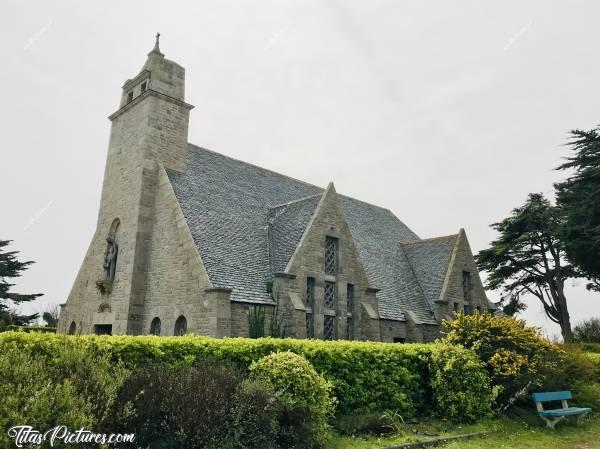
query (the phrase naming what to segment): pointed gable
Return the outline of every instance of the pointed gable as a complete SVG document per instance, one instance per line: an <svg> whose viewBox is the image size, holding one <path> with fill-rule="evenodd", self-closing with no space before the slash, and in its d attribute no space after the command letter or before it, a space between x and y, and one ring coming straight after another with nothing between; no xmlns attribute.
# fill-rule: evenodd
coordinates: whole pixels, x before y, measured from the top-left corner
<svg viewBox="0 0 600 449"><path fill-rule="evenodd" d="M284 272L288 263L295 251L322 197L321 193L311 196L268 208L268 235L270 266L272 273L280 272Z"/></svg>
<svg viewBox="0 0 600 449"><path fill-rule="evenodd" d="M401 245L425 296L429 304L432 305L434 301L440 299L443 285L448 271L453 250L456 244L458 235L445 236L410 242L402 242Z"/></svg>

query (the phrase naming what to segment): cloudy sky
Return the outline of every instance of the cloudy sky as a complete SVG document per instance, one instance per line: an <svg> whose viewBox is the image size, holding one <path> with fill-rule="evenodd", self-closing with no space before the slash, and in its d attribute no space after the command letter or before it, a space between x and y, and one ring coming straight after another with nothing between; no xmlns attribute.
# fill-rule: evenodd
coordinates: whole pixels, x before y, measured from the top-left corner
<svg viewBox="0 0 600 449"><path fill-rule="evenodd" d="M162 52L187 68L186 101L196 106L191 115L189 142L323 186L332 180L339 192L389 208L422 237L450 234L464 226L474 252L484 248L495 237L488 225L505 217L513 207L520 205L530 191L552 195L552 183L565 175L553 170L568 152L564 146L568 130L599 125L600 63L598 56L600 2L588 1L348 1L342 0L145 2L43 2L3 0L0 10L2 108L0 239L12 239L23 258L37 261L19 281L17 291L46 293L34 308L65 301L93 233L96 221L110 126L106 117L117 109L123 82L138 73L160 30ZM567 291L573 322L600 315L600 296L585 292L584 281L573 281ZM524 316L553 335L558 334L533 298Z"/></svg>

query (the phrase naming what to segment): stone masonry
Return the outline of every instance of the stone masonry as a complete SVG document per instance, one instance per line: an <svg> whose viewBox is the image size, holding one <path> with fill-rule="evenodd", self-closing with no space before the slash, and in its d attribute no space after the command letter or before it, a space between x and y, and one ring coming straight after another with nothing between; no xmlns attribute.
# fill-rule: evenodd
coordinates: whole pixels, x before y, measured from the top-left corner
<svg viewBox="0 0 600 449"><path fill-rule="evenodd" d="M112 124L96 231L65 304L61 306L59 333L93 334L170 335L191 333L221 337L249 336L249 313L262 308L267 316L266 335L273 313L285 324L285 335L297 338L376 340L391 342L430 341L438 337L440 320L452 318L452 311L495 311L485 294L465 232L422 240L388 210L338 194L332 183L324 189L188 144L187 140L190 106L185 101L185 69L162 55L158 41L139 74L124 83L118 110L109 117ZM103 266L109 237L119 245L114 279L107 279Z"/></svg>

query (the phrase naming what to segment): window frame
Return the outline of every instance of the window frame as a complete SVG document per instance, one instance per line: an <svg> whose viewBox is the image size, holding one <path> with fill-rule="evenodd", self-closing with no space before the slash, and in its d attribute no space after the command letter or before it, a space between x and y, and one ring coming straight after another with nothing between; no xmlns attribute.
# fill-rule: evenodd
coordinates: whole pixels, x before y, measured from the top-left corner
<svg viewBox="0 0 600 449"><path fill-rule="evenodd" d="M339 261L339 238L327 235L325 236L324 257L324 273L330 275L334 275L338 273Z"/></svg>
<svg viewBox="0 0 600 449"><path fill-rule="evenodd" d="M332 315L326 315L324 316L323 327L323 340L330 341L336 340L335 339L336 335L335 323L336 317ZM331 329L331 334L329 334L328 329L330 327ZM328 322L331 323L331 326L329 326L328 327Z"/></svg>

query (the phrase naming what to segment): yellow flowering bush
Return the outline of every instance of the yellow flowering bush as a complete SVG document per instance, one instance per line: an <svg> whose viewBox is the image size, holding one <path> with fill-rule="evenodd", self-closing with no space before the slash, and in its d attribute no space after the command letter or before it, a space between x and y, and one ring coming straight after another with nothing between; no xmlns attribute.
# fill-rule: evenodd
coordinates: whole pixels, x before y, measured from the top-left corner
<svg viewBox="0 0 600 449"><path fill-rule="evenodd" d="M530 390L543 384L544 376L557 362L557 356L561 351L558 346L548 341L537 328L526 325L525 321L505 316L497 316L487 313L476 313L470 316L458 312L452 321L443 321L444 342L452 344L459 344L474 351L485 364L493 385L497 387L499 392L498 401L502 404L513 401L517 397L524 395Z"/></svg>

